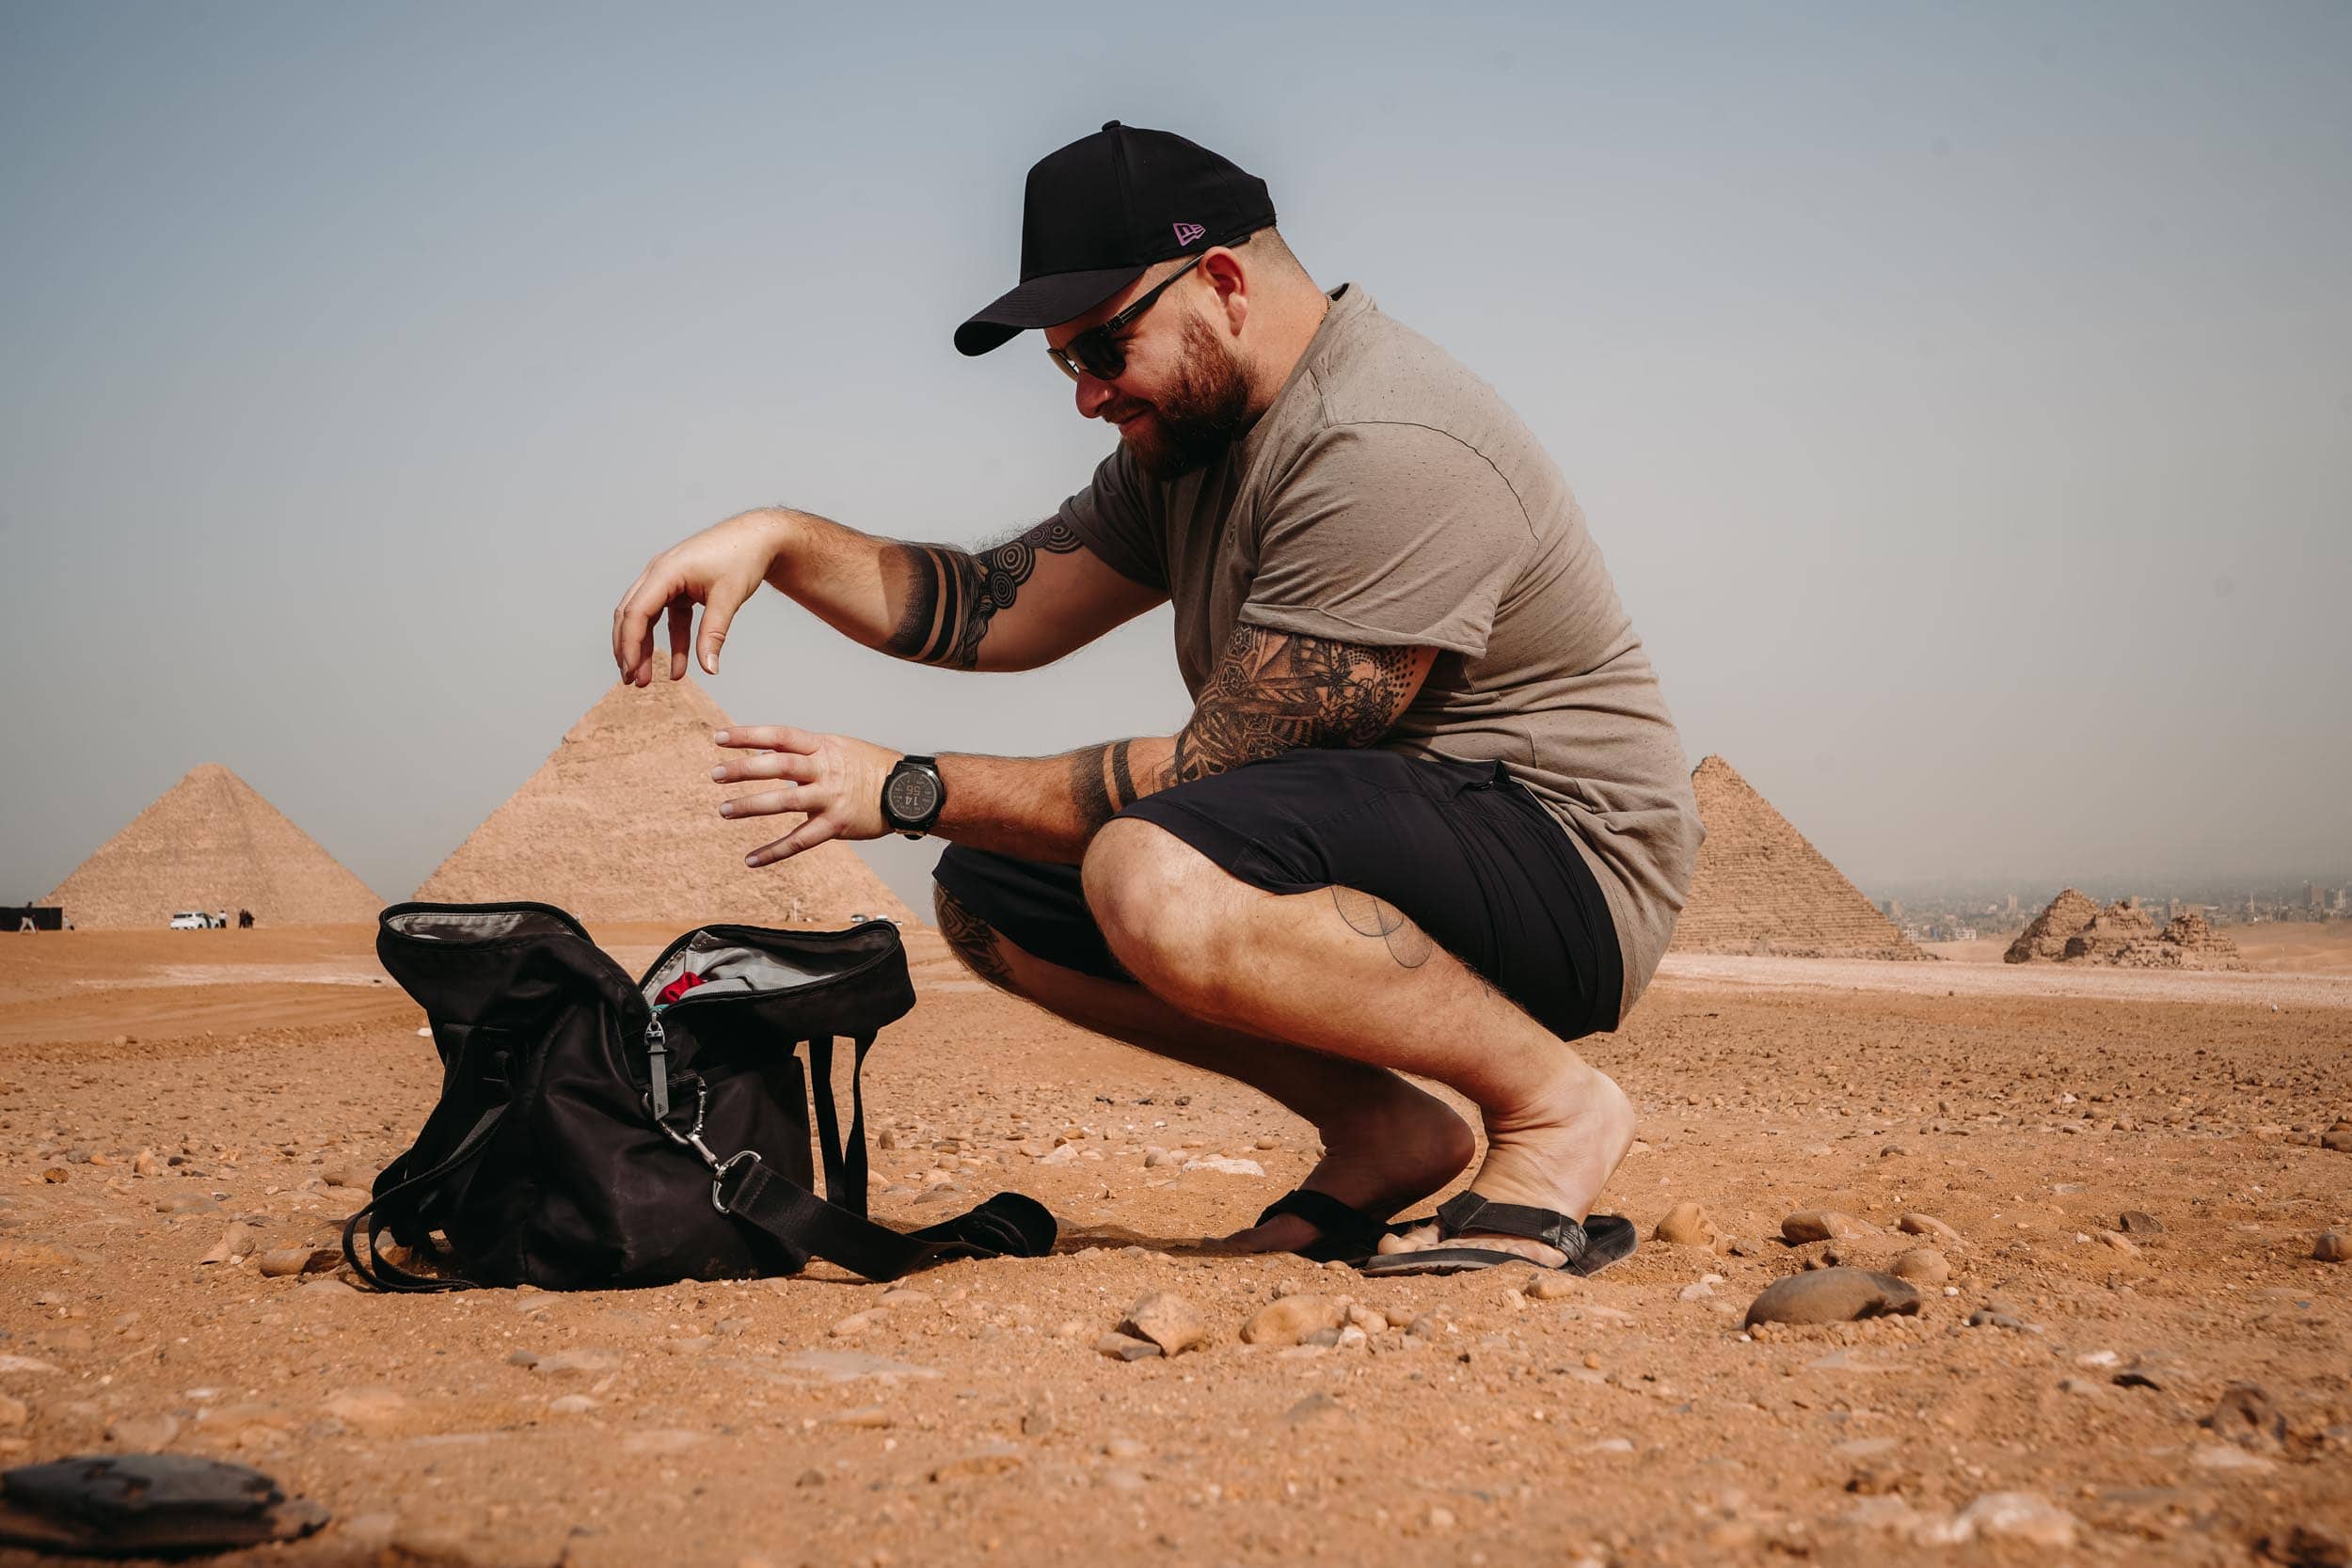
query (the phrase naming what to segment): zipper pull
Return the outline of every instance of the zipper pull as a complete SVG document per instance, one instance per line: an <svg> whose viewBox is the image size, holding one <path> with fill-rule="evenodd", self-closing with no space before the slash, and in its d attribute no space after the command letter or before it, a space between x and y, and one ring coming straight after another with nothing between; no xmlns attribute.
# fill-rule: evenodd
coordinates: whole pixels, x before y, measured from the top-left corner
<svg viewBox="0 0 2352 1568"><path fill-rule="evenodd" d="M666 1037L662 1022L656 1017L648 1020L644 1036L648 1061L650 1081L649 1102L652 1114L657 1121L665 1121L670 1110Z"/></svg>

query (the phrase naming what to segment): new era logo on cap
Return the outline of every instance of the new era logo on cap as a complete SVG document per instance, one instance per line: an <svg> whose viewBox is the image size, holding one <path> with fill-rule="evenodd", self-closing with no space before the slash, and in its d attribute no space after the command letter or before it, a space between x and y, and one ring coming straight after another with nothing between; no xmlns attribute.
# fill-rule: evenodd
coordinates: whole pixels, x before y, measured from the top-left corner
<svg viewBox="0 0 2352 1568"><path fill-rule="evenodd" d="M1177 221L1172 227L1178 245L1187 246L1201 238L1206 232L1204 227L1195 224Z"/></svg>

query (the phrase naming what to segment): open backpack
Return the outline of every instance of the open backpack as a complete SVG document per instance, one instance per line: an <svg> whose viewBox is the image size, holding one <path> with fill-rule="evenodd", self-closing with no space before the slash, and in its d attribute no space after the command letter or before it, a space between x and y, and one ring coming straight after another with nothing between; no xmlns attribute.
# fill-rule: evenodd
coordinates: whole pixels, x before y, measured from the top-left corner
<svg viewBox="0 0 2352 1568"><path fill-rule="evenodd" d="M710 925L682 934L635 981L563 910L529 902L462 905L405 902L381 912L376 950L385 969L426 1011L444 1074L439 1099L411 1148L378 1175L370 1203L344 1225L344 1255L358 1276L388 1291L522 1285L564 1291L796 1274L815 1257L880 1281L954 1258L1044 1255L1057 1234L1052 1215L1031 1198L1004 1192L958 1217L909 1233L869 1220L862 1066L880 1031L913 1008L914 996L897 927L881 919L829 932ZM845 1130L833 1090L836 1040L850 1042L850 1115ZM406 1270L377 1250L383 1234L436 1263L432 1275Z"/></svg>

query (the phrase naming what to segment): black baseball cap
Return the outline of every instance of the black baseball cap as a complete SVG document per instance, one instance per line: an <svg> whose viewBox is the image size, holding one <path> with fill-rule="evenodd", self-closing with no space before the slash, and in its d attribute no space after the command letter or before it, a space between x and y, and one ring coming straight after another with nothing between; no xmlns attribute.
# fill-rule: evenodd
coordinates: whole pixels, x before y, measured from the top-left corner
<svg viewBox="0 0 2352 1568"><path fill-rule="evenodd" d="M1153 263L1232 244L1277 220L1266 183L1182 135L1112 122L1041 159L1027 173L1019 285L962 323L954 335L955 347L966 356L988 353L1027 329L1049 327L1084 314L1132 283Z"/></svg>

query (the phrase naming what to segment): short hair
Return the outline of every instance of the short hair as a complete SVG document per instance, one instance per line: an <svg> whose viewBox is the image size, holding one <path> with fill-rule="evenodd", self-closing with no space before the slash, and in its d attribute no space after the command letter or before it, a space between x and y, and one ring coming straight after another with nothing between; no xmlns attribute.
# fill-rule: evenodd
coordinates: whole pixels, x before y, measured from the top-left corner
<svg viewBox="0 0 2352 1568"><path fill-rule="evenodd" d="M1270 264L1278 270L1293 272L1303 277L1307 276L1305 269L1275 227L1269 226L1253 231L1248 237L1248 246L1253 255L1270 258Z"/></svg>

